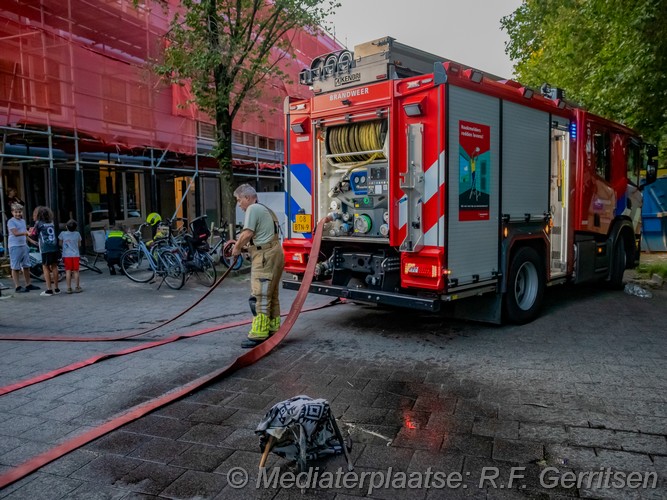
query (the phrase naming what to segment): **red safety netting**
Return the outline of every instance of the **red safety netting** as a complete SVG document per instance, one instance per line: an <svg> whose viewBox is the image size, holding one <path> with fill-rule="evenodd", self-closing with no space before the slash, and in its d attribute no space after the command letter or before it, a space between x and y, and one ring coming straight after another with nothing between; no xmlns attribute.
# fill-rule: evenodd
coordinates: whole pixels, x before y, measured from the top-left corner
<svg viewBox="0 0 667 500"><path fill-rule="evenodd" d="M22 124L54 127L89 135L107 144L131 148L145 146L185 153L194 153L196 149L197 119L210 121L188 105L188 88L163 84L147 67L146 62L159 56L175 0L170 0L168 8L156 2L151 9L133 7L131 0L4 0L0 9L0 125ZM296 58L283 58L280 63L284 71L292 75L293 84L276 81L265 82L260 96L249 103L235 120L235 130L275 139L283 138L282 100L288 95L306 97L309 90L297 84L299 71L308 66L313 57L341 48L327 36L300 32L293 35Z"/></svg>

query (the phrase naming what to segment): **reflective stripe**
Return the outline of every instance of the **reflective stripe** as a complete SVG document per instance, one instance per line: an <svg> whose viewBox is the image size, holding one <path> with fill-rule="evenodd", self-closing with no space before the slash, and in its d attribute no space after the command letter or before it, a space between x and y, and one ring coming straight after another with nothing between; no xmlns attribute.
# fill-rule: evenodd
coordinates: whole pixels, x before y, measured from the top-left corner
<svg viewBox="0 0 667 500"><path fill-rule="evenodd" d="M289 211L291 218L290 222L294 222L296 214L301 210L307 213L312 213L312 170L305 164L296 164L290 166L290 187L289 200L290 204ZM302 233L292 233L291 238L311 238L310 233L306 234Z"/></svg>

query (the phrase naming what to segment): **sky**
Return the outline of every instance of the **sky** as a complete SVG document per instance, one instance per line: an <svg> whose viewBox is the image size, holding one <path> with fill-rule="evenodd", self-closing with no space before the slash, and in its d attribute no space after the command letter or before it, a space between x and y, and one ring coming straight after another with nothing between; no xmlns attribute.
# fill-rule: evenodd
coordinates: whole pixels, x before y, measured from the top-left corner
<svg viewBox="0 0 667 500"><path fill-rule="evenodd" d="M500 26L500 18L511 13L522 4L522 0L339 0L342 5L331 18L335 28L335 35L339 42L353 50L355 45L390 35L400 43L442 56L506 79L513 76L512 62L505 53L505 42L509 39Z"/></svg>

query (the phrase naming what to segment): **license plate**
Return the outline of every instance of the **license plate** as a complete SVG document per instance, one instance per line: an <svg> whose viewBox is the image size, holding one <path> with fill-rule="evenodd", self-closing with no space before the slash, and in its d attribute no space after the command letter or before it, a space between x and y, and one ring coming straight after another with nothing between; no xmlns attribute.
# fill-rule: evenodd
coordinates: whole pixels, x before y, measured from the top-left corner
<svg viewBox="0 0 667 500"><path fill-rule="evenodd" d="M302 233L308 233L312 232L312 214L298 214L295 216L295 220L292 224L292 231Z"/></svg>

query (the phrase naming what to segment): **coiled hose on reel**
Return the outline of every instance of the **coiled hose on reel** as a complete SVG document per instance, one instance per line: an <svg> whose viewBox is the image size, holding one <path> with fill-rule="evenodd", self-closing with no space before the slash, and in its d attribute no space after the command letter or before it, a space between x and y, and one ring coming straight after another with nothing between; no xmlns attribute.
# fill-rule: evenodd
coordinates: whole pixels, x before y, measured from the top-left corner
<svg viewBox="0 0 667 500"><path fill-rule="evenodd" d="M348 124L331 127L327 130L326 142L328 154L341 155L328 158L330 165L343 168L356 168L370 163L378 159L386 159L385 154L381 152L386 134L386 120L376 120L368 122ZM354 154L365 151L376 151L372 153Z"/></svg>

